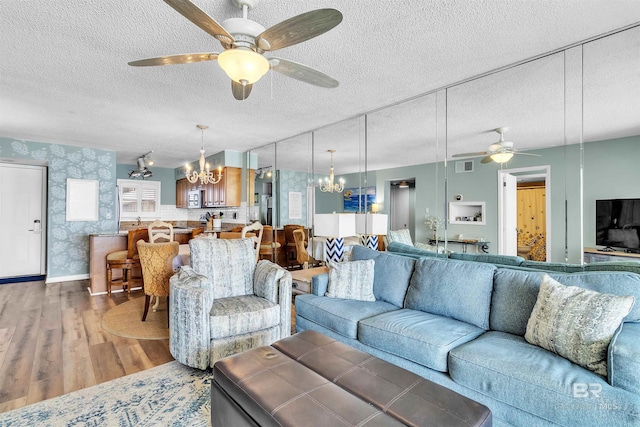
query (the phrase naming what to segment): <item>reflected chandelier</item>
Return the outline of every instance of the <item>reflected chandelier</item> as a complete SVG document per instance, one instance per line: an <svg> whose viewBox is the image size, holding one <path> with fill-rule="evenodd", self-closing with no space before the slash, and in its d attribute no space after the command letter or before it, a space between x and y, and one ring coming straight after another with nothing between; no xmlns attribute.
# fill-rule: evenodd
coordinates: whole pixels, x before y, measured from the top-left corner
<svg viewBox="0 0 640 427"><path fill-rule="evenodd" d="M209 164L205 163L204 136L204 130L209 128L205 125L196 125L201 131L201 139L202 139L200 152L199 163L200 172L192 171L189 163L186 164L185 175L189 182L193 184L200 180L200 184L217 184L222 178L222 168L218 167L217 175L209 170Z"/></svg>
<svg viewBox="0 0 640 427"><path fill-rule="evenodd" d="M319 182L319 187L322 192L329 192L333 193L334 192L341 193L344 189L344 179L341 178L338 183L334 183L334 174L333 157L333 153L337 150L326 150L331 154L330 172L329 177L324 180L320 179Z"/></svg>

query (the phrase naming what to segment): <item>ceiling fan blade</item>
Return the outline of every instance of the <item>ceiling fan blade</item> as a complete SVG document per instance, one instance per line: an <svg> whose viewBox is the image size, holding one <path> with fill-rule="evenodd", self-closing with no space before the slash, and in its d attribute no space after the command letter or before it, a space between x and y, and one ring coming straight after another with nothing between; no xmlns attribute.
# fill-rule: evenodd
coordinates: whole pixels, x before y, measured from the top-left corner
<svg viewBox="0 0 640 427"><path fill-rule="evenodd" d="M492 156L487 156L485 157L481 160L482 165L483 164L489 163L493 161L491 157Z"/></svg>
<svg viewBox="0 0 640 427"><path fill-rule="evenodd" d="M485 156L489 153L487 152L470 152L472 153L467 153L455 154L451 156L452 158L471 157Z"/></svg>
<svg viewBox="0 0 640 427"><path fill-rule="evenodd" d="M278 58L269 58L271 69L292 78L314 85L327 88L334 88L340 85L338 81L319 71L298 63Z"/></svg>
<svg viewBox="0 0 640 427"><path fill-rule="evenodd" d="M206 32L215 38L219 40L225 49L229 48L233 44L234 40L233 36L211 17L190 1L188 0L163 0L169 5L186 18Z"/></svg>
<svg viewBox="0 0 640 427"><path fill-rule="evenodd" d="M248 98L251 92L252 88L252 84L241 85L242 84L232 80L232 91L233 95L236 100L244 100Z"/></svg>
<svg viewBox="0 0 640 427"><path fill-rule="evenodd" d="M219 53L195 53L193 54L184 54L165 56L134 61L129 62L128 65L133 66L155 66L164 65L183 64L215 60L217 59Z"/></svg>
<svg viewBox="0 0 640 427"><path fill-rule="evenodd" d="M264 51L272 51L303 42L322 34L330 30L339 24L343 18L342 14L338 10L332 9L319 9L298 15L275 25L269 28L259 35L256 39L258 47Z"/></svg>
<svg viewBox="0 0 640 427"><path fill-rule="evenodd" d="M514 151L514 154L519 155L524 155L537 157L541 157L541 155L537 154L529 153L518 151Z"/></svg>

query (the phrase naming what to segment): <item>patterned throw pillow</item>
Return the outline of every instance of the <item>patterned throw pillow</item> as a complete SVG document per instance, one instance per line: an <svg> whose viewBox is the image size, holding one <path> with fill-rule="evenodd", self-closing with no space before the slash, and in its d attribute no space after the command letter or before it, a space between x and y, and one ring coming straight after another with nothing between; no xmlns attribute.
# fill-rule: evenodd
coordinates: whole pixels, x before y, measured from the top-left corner
<svg viewBox="0 0 640 427"><path fill-rule="evenodd" d="M387 236L387 240L389 243L396 242L408 245L413 246L413 244L410 233L408 229L401 229L394 231L389 229Z"/></svg>
<svg viewBox="0 0 640 427"><path fill-rule="evenodd" d="M602 376L607 377L607 349L612 338L625 317L633 307L635 300L634 296L623 296L601 293L573 286L566 286L544 274L537 299L527 325L525 338L529 343L542 347Z"/></svg>
<svg viewBox="0 0 640 427"><path fill-rule="evenodd" d="M375 297L373 293L374 273L375 262L372 258L368 260L354 261L338 263L329 263L330 270L329 275L328 289L324 296L335 298L340 298L367 301L375 301Z"/></svg>

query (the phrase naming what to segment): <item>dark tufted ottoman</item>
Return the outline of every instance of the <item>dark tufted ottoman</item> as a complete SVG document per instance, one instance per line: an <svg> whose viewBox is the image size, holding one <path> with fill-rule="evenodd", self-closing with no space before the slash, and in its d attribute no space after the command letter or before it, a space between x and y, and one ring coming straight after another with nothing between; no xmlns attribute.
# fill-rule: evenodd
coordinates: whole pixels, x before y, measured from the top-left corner
<svg viewBox="0 0 640 427"><path fill-rule="evenodd" d="M490 410L485 406L403 369L313 331L305 331L267 346L258 348L215 362L211 396L212 402L212 423L213 427L240 426L402 426L491 426L492 418Z"/></svg>

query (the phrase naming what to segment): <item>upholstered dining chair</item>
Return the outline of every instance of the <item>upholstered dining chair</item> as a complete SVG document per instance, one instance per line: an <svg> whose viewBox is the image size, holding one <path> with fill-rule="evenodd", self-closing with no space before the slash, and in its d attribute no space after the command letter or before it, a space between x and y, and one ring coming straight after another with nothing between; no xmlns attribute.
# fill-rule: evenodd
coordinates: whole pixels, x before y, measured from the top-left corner
<svg viewBox="0 0 640 427"><path fill-rule="evenodd" d="M259 256L260 259L268 259L273 262L275 262L275 258L276 252L281 247L280 243L274 240L274 231L272 226L268 225L263 225L263 233L262 240L260 245Z"/></svg>
<svg viewBox="0 0 640 427"><path fill-rule="evenodd" d="M295 229L293 233L294 240L296 244L296 255L298 264L305 266L305 262L307 266L320 266L321 262L313 258L308 252L306 246L305 235L304 230L300 229Z"/></svg>
<svg viewBox="0 0 640 427"><path fill-rule="evenodd" d="M148 225L149 239L149 243L166 242L164 241L172 242L174 239L174 233L172 224L158 220L157 220Z"/></svg>
<svg viewBox="0 0 640 427"><path fill-rule="evenodd" d="M174 274L173 265L174 258L178 255L179 249L179 243L175 241L170 242L150 243L139 240L137 244L143 276L145 297L145 306L141 321L145 321L149 310L150 300L152 296L157 298L161 297L165 297L169 295L169 278ZM153 312L157 311L157 306L154 306Z"/></svg>
<svg viewBox="0 0 640 427"><path fill-rule="evenodd" d="M205 370L221 358L253 348L270 344L291 334L291 313L292 281L290 273L278 265L266 260L255 263L255 251L252 239L191 239L190 244L191 266L184 266L170 278L169 308L170 320L170 352L179 363Z"/></svg>
<svg viewBox="0 0 640 427"><path fill-rule="evenodd" d="M297 259L296 248L296 244L293 235L293 231L299 229L304 230L304 226L295 224L285 224L284 227L285 244L285 248L287 267L292 267L298 265Z"/></svg>
<svg viewBox="0 0 640 427"><path fill-rule="evenodd" d="M109 253L106 258L107 284L107 294L111 297L112 286L121 286L124 291L131 292L132 287L138 285L142 286L143 284L141 273L141 269L136 242L141 239L145 241L149 241L148 231L147 227L142 229L129 230L128 235L127 250L122 250ZM114 270L121 270L121 278L114 278Z"/></svg>

